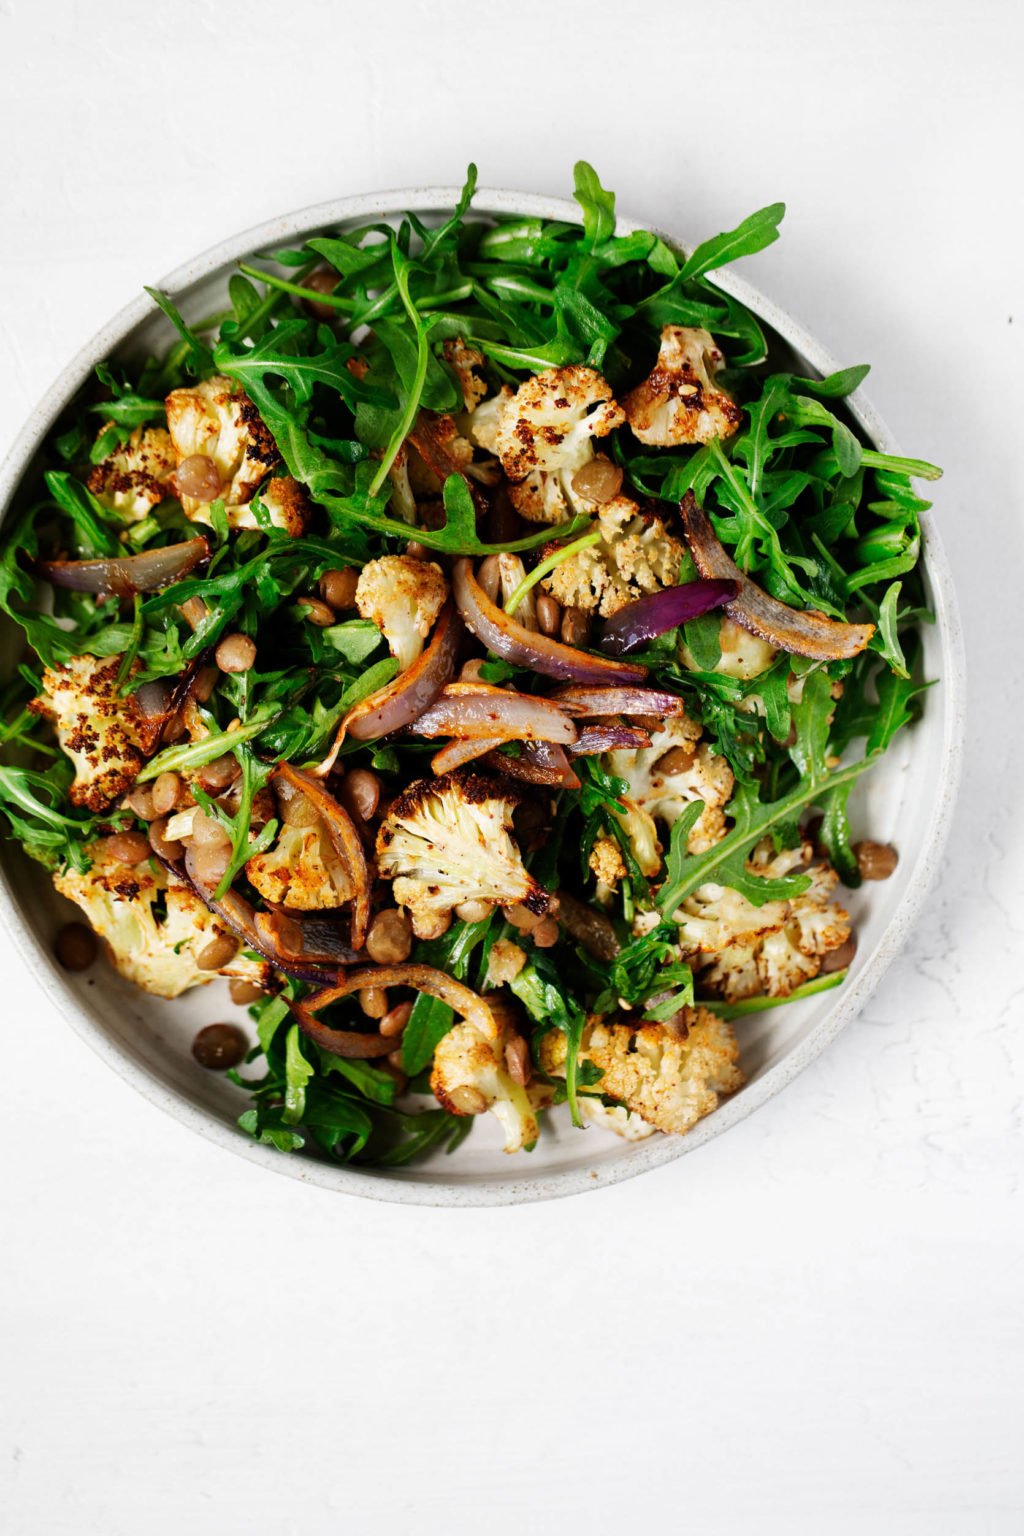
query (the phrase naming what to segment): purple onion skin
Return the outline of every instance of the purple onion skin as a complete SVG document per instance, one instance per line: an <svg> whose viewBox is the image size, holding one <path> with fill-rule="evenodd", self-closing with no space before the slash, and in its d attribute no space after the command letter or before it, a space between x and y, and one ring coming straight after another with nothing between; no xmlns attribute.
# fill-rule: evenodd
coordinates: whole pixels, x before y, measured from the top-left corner
<svg viewBox="0 0 1024 1536"><path fill-rule="evenodd" d="M606 622L599 644L600 651L613 656L623 655L647 641L734 600L739 594L739 583L728 579L698 579L691 582L647 595L623 607Z"/></svg>

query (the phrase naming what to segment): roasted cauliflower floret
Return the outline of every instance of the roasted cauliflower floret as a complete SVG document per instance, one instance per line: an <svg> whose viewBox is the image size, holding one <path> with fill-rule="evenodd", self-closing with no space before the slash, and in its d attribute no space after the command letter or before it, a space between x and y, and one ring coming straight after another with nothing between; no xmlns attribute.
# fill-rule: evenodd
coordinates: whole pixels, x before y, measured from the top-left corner
<svg viewBox="0 0 1024 1536"><path fill-rule="evenodd" d="M55 889L79 906L98 935L105 941L113 963L122 976L156 997L173 998L220 975L266 985L272 977L268 963L245 959L240 948L232 960L217 971L200 968L199 961L210 942L228 935L228 931L190 888L178 881L154 861L128 867L110 854L103 838L86 847L93 864L85 874L69 869L54 876ZM156 899L163 893L163 911Z"/></svg>
<svg viewBox="0 0 1024 1536"><path fill-rule="evenodd" d="M748 680L766 671L778 654L775 648L735 623L723 614L720 620L719 634L720 656L713 671L742 680ZM679 645L680 659L689 670L699 670L695 660L685 643Z"/></svg>
<svg viewBox="0 0 1024 1536"><path fill-rule="evenodd" d="M599 543L580 550L560 563L542 582L543 587L564 606L576 607L608 617L639 597L677 584L684 550L681 542L668 532L659 516L642 513L635 502L621 495L600 507L593 530L602 534Z"/></svg>
<svg viewBox="0 0 1024 1536"><path fill-rule="evenodd" d="M126 441L90 471L87 482L89 490L105 505L133 521L139 521L163 500L175 494L172 477L178 461L168 431L157 427L136 427Z"/></svg>
<svg viewBox="0 0 1024 1536"><path fill-rule="evenodd" d="M744 1081L738 1066L739 1049L730 1025L704 1008L684 1009L684 1028L677 1032L663 1024L645 1024L636 1030L626 1025L609 1025L596 1016L589 1020L583 1032L579 1061L599 1070L601 1077L584 1091L612 1098L648 1124L666 1133L683 1134L718 1105L720 1096L737 1090ZM549 1075L564 1077L567 1055L567 1039L560 1031L552 1030L541 1039L540 1063Z"/></svg>
<svg viewBox="0 0 1024 1536"><path fill-rule="evenodd" d="M611 1106L591 1096L580 1096L579 1103L582 1118L599 1128L610 1131L627 1141L639 1141L656 1134L656 1128L622 1105Z"/></svg>
<svg viewBox="0 0 1024 1536"><path fill-rule="evenodd" d="M657 447L669 447L681 444L703 443L732 435L740 424L741 410L727 393L713 381L725 360L709 331L668 324L662 328L658 359L649 377L626 396L622 404L633 433L643 443Z"/></svg>
<svg viewBox="0 0 1024 1536"><path fill-rule="evenodd" d="M313 507L305 488L289 475L274 477L264 482L259 491L259 500L273 527L282 530L293 537L299 537L306 531L312 518ZM230 526L241 529L254 528L259 526L252 506L240 506L228 512Z"/></svg>
<svg viewBox="0 0 1024 1536"><path fill-rule="evenodd" d="M714 754L708 744L700 742L701 727L686 715L670 719L651 734L651 745L645 748L613 751L602 755L602 763L610 773L628 782L621 819L642 872L650 878L660 870L662 850L655 824L660 821L671 827L690 803L701 799L705 806L686 843L692 853L701 853L725 836L726 827L724 809L732 794L735 778L725 759Z"/></svg>
<svg viewBox="0 0 1024 1536"><path fill-rule="evenodd" d="M43 693L29 703L29 709L53 722L59 744L74 764L75 777L69 793L72 803L99 813L107 809L134 781L147 756L155 746L160 727L142 714L132 693L118 693L117 681L122 659L120 655L102 658L81 654L43 669Z"/></svg>
<svg viewBox="0 0 1024 1536"><path fill-rule="evenodd" d="M625 878L627 871L620 846L615 836L598 836L593 845L588 858L588 866L597 879L600 885L610 888L615 887L620 880Z"/></svg>
<svg viewBox="0 0 1024 1536"><path fill-rule="evenodd" d="M497 459L499 451L498 440L499 429L504 415L515 396L511 388L505 385L494 395L478 403L472 411L461 418L459 423L470 443Z"/></svg>
<svg viewBox="0 0 1024 1536"><path fill-rule="evenodd" d="M407 556L385 555L368 563L361 571L356 590L356 605L361 616L377 625L403 672L417 660L448 596L447 581L439 566Z"/></svg>
<svg viewBox="0 0 1024 1536"><path fill-rule="evenodd" d="M199 454L212 459L222 481L222 499L231 526L257 527L250 511L244 511L279 458L276 446L256 407L240 388L223 376L216 376L172 392L166 399L168 426L178 463ZM210 523L209 504L187 496L181 496L183 509L190 520Z"/></svg>
<svg viewBox="0 0 1024 1536"><path fill-rule="evenodd" d="M485 360L483 354L469 345L459 336L445 341L442 349L445 360L456 374L463 399L465 413L472 414L488 393L488 385L484 374Z"/></svg>
<svg viewBox="0 0 1024 1536"><path fill-rule="evenodd" d="M305 825L282 824L272 848L250 859L244 868L248 880L267 902L306 911L335 908L352 899L354 888L346 866L339 857L326 827L318 816Z"/></svg>
<svg viewBox="0 0 1024 1536"><path fill-rule="evenodd" d="M494 445L511 485L510 496L519 513L531 521L563 522L575 511L593 511L595 503L573 490L573 475L594 457L594 441L623 424L625 417L605 379L595 370L579 365L545 370L520 385L514 396L505 396L498 411ZM485 407L477 407L477 418Z"/></svg>
<svg viewBox="0 0 1024 1536"><path fill-rule="evenodd" d="M812 864L813 850L811 843L776 854L768 838L756 847L747 865L750 873L773 879L807 871L812 881L808 889L796 896L755 906L737 890L710 882L698 888L675 914L684 958L691 964L702 988L733 1001L760 994L783 997L819 974L825 956L845 943L850 935L849 916L832 900L838 876L828 865Z"/></svg>
<svg viewBox="0 0 1024 1536"><path fill-rule="evenodd" d="M378 832L376 851L380 874L392 880L394 901L408 909L416 936L430 938L445 930L452 910L464 901L484 901L501 906L524 905L537 916L548 912L552 898L527 872L510 833L512 813L520 795L511 783L460 770L431 780L418 780L393 802Z"/></svg>
<svg viewBox="0 0 1024 1536"><path fill-rule="evenodd" d="M431 1091L446 1110L457 1115L491 1112L498 1120L504 1133L504 1152L509 1153L531 1148L538 1138L539 1126L527 1089L516 1082L509 1073L506 1061L506 1049L518 1035L508 1026L504 1027L496 1040L488 1040L467 1022L455 1024L436 1047L430 1081Z"/></svg>

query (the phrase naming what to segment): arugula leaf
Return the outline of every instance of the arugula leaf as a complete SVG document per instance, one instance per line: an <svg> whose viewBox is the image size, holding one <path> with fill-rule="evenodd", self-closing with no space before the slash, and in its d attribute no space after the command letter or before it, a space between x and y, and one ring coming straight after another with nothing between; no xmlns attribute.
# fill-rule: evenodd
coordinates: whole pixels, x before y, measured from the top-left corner
<svg viewBox="0 0 1024 1536"><path fill-rule="evenodd" d="M582 209L586 247L592 251L615 235L615 195L602 187L596 171L588 162L581 160L576 162L574 171L575 181L574 197Z"/></svg>
<svg viewBox="0 0 1024 1536"><path fill-rule="evenodd" d="M742 257L757 253L773 243L779 238L779 225L785 213L785 203L778 202L764 207L745 219L733 230L718 235L697 246L686 261L679 275L681 283L692 280Z"/></svg>

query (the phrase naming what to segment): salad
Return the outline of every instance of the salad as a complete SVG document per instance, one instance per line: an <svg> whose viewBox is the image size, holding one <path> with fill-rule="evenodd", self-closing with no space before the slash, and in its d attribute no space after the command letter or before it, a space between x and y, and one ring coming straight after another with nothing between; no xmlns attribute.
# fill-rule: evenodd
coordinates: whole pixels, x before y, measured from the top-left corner
<svg viewBox="0 0 1024 1536"><path fill-rule="evenodd" d="M865 445L843 403L868 369L807 379L713 274L776 240L784 205L771 205L685 255L651 233L617 234L613 197L583 162L575 168L579 221L473 216L474 167L450 218L339 230L243 263L229 281L225 312L186 323L169 295L153 292L174 343L132 373L107 363L48 442L47 462L16 507L0 552L0 606L23 633L23 652L2 693L0 810L7 829L81 913L56 936L57 957L72 971L92 964L100 946L123 977L158 999L228 977L236 1022L213 1022L195 1038L196 1067L227 1069L240 1091L240 1128L278 1149L393 1165L461 1142L479 1114L496 1116L506 1152L532 1149L552 1112L630 1138L684 1133L742 1083L742 1017L841 984L856 946L841 890L893 872L896 849L852 836L849 794L920 707L919 629L928 618L919 571L922 501L912 483L940 472Z"/></svg>

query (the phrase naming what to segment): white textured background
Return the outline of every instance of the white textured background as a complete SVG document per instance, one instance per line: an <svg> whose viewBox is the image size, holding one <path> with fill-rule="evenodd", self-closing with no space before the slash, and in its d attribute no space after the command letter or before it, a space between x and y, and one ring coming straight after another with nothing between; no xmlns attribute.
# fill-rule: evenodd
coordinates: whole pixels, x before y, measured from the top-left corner
<svg viewBox="0 0 1024 1536"><path fill-rule="evenodd" d="M785 1095L692 1158L638 1182L549 1207L474 1213L372 1207L275 1179L202 1143L134 1096L50 1013L16 955L3 952L2 1184L0 1188L0 1528L11 1536L255 1533L682 1530L1016 1536L1024 1526L1020 1027L1024 981L1021 603L1022 549L1022 12L1016 3L802 3L486 4L140 3L0 0L0 437L7 438L70 354L128 297L194 252L259 219L343 192L457 179L474 156L484 182L565 193L576 155L592 159L628 214L703 237L778 196L790 204L783 241L757 259L754 278L846 362L872 360L871 395L906 449L946 465L937 508L965 605L973 706L967 778L944 877L909 948L860 1020Z"/></svg>

